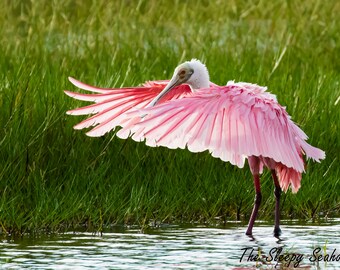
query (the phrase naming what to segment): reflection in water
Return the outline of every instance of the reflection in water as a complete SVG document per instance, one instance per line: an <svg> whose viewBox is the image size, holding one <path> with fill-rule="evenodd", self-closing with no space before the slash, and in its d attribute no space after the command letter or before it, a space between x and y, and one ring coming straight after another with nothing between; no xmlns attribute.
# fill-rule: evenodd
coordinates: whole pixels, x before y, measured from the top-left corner
<svg viewBox="0 0 340 270"><path fill-rule="evenodd" d="M244 235L245 227L238 224L231 224L225 227L179 226L167 226L150 230L142 234L138 230L119 228L99 236L88 233L67 233L55 236L46 236L32 239L28 237L12 241L3 240L0 244L0 261L1 269L68 269L72 268L77 269L253 269L257 267L264 269L272 269L276 266L280 270L284 264L302 269L340 269L340 218L322 226L304 225L282 225L283 235L280 240L272 236L273 226L257 224L254 230L254 238ZM324 262L331 259L338 260L331 262ZM280 258L281 263L277 263Z"/></svg>

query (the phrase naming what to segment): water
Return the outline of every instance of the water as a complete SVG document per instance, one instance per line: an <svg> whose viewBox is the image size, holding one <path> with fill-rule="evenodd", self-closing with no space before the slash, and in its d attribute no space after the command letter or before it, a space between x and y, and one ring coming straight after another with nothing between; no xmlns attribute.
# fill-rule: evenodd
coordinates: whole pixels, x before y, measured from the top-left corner
<svg viewBox="0 0 340 270"><path fill-rule="evenodd" d="M15 240L1 240L0 245L0 269L142 269L254 269L259 266L263 269L286 269L275 259L275 255L285 255L288 261L295 255L295 262L290 263L289 267L301 267L298 269L340 269L340 218L321 225L285 223L282 227L283 235L280 240L272 236L273 227L263 223L256 223L253 239L244 235L246 227L235 222L224 227L182 226L163 226L153 229L149 229L146 233L142 233L137 229L117 228L100 236L85 232L71 233L33 238L27 237ZM318 263L313 262L315 258L312 253L317 247L321 247L322 260ZM333 258L337 255L338 261L325 262L325 255L332 256L333 251ZM262 262L251 261L260 254L262 258ZM281 254L277 248L282 248Z"/></svg>

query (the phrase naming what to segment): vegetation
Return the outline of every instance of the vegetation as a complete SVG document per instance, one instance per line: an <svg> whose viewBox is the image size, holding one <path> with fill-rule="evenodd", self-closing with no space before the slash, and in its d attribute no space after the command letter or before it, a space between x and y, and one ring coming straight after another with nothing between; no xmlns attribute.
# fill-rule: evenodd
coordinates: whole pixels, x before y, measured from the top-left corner
<svg viewBox="0 0 340 270"><path fill-rule="evenodd" d="M310 137L310 143L325 150L327 157L321 164L307 163L308 169L302 180L302 188L296 195L289 192L283 196L282 212L287 217L307 219L323 216L333 217L339 214L340 167L339 162L340 144L339 115L340 49L340 6L338 1L230 1L102 1L32 1L1 1L0 34L0 223L3 233L36 231L43 229L59 230L82 223L100 228L111 223L147 224L151 221L170 222L211 222L240 219L247 220L252 208L254 193L252 180L247 168L241 170L212 157L207 153L193 154L188 151L146 147L143 143L117 139L112 132L101 138L89 138L82 132L71 129L82 118L66 116L65 111L86 103L73 101L63 93L63 89L78 90L68 82L67 77L72 76L90 84L105 87L117 87L137 85L147 80L168 79L178 63L194 58L202 59L209 68L212 81L221 85L230 80L252 82L267 86ZM272 219L274 206L273 185L269 174L265 173L262 178L264 200L259 219Z"/></svg>

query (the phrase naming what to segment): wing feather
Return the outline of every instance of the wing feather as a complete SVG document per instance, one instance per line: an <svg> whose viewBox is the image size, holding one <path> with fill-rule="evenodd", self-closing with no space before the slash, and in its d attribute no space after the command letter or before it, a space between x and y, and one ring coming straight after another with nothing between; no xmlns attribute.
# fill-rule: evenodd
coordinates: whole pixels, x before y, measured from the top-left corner
<svg viewBox="0 0 340 270"><path fill-rule="evenodd" d="M74 127L80 129L95 126L87 135L92 136L100 136L118 126L123 127L115 134L122 138L132 137L136 141L145 141L148 146L164 146L170 148L187 148L193 152L200 152L208 150L213 156L229 162L240 167L244 166L245 157L254 156L260 156L271 159L293 170L298 174L304 171L304 164L302 158L303 153L317 161L325 157L324 151L311 146L306 142L307 136L290 118L284 108L278 104L274 95L255 85L229 82L227 86L221 87L213 84L208 88L193 92L188 85L182 85L175 88L166 95L160 103L153 107L145 108L152 100L164 88L168 81L150 81L140 87L115 89L93 87L70 78L71 82L79 88L97 93L98 94L84 94L65 91L66 94L76 99L95 102L94 104L67 112L72 115L95 114ZM290 170L280 170L282 176Z"/></svg>
<svg viewBox="0 0 340 270"><path fill-rule="evenodd" d="M130 112L128 117L139 117L143 115L147 115L145 119L128 126L123 125L122 132L129 130L132 133L139 134L131 137L139 141L144 139L154 146L163 146L171 148L182 148L186 147L193 152L201 152L207 150L214 156L243 168L245 157L254 155L268 157L300 172L304 171L304 165L301 156L301 146L298 141L304 139L303 134L295 131L295 125L290 119L284 108L277 104L276 100L258 97L258 93L248 92L235 99L236 94L230 86L220 87L215 86L205 91L199 91L185 98L174 100L154 107Z"/></svg>
<svg viewBox="0 0 340 270"><path fill-rule="evenodd" d="M84 90L95 92L95 94L90 94L76 93L69 91L63 91L69 96L82 101L90 101L96 103L90 105L68 111L67 114L74 115L94 114L94 115L74 126L75 129L81 129L96 126L86 134L90 136L101 136L123 123L125 123L129 120L125 114L132 110L143 108L149 104L164 88L167 85L168 81L150 81L139 87L115 88L101 88L88 85L70 77L69 79L72 84ZM191 89L189 86L184 84L176 87L166 95L162 99L159 103L162 103L172 99L181 98L191 94ZM119 135L123 135L122 131Z"/></svg>

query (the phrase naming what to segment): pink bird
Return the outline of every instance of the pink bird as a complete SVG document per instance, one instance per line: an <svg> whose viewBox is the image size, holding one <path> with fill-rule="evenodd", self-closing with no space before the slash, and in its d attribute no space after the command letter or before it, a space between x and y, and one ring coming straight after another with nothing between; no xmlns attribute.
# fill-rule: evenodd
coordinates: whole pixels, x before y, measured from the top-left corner
<svg viewBox="0 0 340 270"><path fill-rule="evenodd" d="M187 147L190 152L200 152L208 150L212 156L237 166L243 168L247 158L253 178L256 193L254 205L246 233L252 236L252 231L261 201L260 175L264 166L270 170L275 186L274 193L276 198L274 235L278 237L281 233L279 208L281 191L286 191L290 187L294 193L300 189L301 175L305 170L303 155L318 162L325 157L325 152L306 143L307 136L290 118L284 107L277 102L275 95L266 92L267 88L248 83L229 81L226 86L219 86L210 82L207 67L199 61L194 59L180 65L175 69L174 74L170 81L149 81L139 87L117 88L108 89L94 87L70 78L71 83L82 89L94 92L97 94L84 94L65 91L66 94L76 99L95 102L91 105L68 111L69 115L80 115L95 114L73 127L79 129L96 126L86 134L93 137L101 136L117 127L121 127L115 135L125 139L129 137L136 141L145 141L148 146L163 146L173 149L179 148L183 149Z"/></svg>

